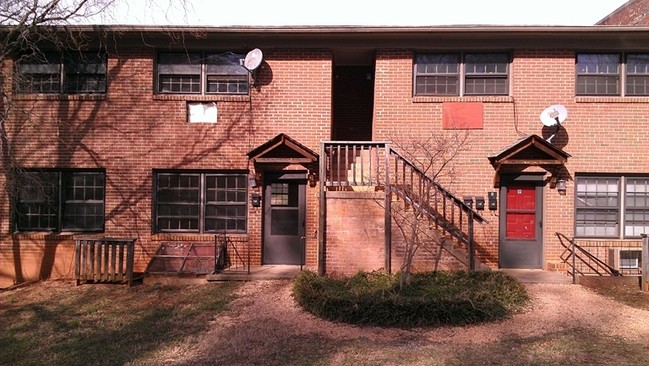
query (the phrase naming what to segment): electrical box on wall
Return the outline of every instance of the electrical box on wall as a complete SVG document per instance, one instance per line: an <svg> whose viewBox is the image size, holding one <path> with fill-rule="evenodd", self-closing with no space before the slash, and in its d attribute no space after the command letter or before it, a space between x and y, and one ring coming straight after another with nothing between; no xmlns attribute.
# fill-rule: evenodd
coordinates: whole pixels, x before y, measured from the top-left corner
<svg viewBox="0 0 649 366"><path fill-rule="evenodd" d="M463 199L464 203L470 208L473 208L473 196L464 196Z"/></svg>
<svg viewBox="0 0 649 366"><path fill-rule="evenodd" d="M476 209L479 210L484 210L485 208L485 198L482 196L476 196L475 199Z"/></svg>
<svg viewBox="0 0 649 366"><path fill-rule="evenodd" d="M497 210L497 196L496 192L488 192L488 206L489 210Z"/></svg>

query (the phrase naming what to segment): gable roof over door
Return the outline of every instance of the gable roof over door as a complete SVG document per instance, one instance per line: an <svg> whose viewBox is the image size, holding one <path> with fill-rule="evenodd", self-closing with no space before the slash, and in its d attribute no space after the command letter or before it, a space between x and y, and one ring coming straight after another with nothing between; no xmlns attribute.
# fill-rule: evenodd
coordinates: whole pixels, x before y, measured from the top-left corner
<svg viewBox="0 0 649 366"><path fill-rule="evenodd" d="M318 162L318 154L285 134L281 133L248 153L247 157L255 163L284 164L308 164Z"/></svg>
<svg viewBox="0 0 649 366"><path fill-rule="evenodd" d="M561 149L555 146L538 135L531 135L521 139L497 153L488 157L490 162L496 171L495 186L499 181L499 177L502 172L512 168L518 169L531 166L536 166L541 167L549 171L553 174L566 163L570 155Z"/></svg>

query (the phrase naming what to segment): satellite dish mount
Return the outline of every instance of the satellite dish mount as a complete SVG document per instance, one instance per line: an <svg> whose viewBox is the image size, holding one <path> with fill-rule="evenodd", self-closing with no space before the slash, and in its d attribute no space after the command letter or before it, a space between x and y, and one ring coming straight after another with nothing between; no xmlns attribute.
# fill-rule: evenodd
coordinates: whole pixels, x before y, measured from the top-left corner
<svg viewBox="0 0 649 366"><path fill-rule="evenodd" d="M256 85L256 71L262 63L263 59L263 54L261 50L256 48L248 52L243 62L243 67L247 69L252 76L254 84L252 85Z"/></svg>
<svg viewBox="0 0 649 366"><path fill-rule="evenodd" d="M564 123L567 117L567 109L563 105L555 104L556 105L551 105L543 110L543 111L540 115L540 120L544 126L551 127L556 126L556 130L554 132L546 141L551 142L552 138L558 133L561 127L561 123Z"/></svg>

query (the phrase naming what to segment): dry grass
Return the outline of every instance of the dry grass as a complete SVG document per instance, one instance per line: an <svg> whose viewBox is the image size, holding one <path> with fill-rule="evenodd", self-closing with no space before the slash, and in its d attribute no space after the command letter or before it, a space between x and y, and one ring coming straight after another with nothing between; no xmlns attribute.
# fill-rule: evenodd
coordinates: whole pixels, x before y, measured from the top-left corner
<svg viewBox="0 0 649 366"><path fill-rule="evenodd" d="M610 284L602 283L604 284L596 285L597 284L588 285L589 288L601 295L635 308L649 311L649 292L645 292L641 291L639 286L637 285L626 282Z"/></svg>
<svg viewBox="0 0 649 366"><path fill-rule="evenodd" d="M616 297L620 302L597 294L596 290L573 285L529 284L532 304L524 312L506 320L481 325L410 328L359 327L319 319L301 310L291 298L290 281L258 281L242 284L212 284L186 287L85 285L77 287L71 282L44 282L0 293L0 365L274 365L477 365L645 365L649 357L649 297L633 288L607 289L607 296ZM622 304L632 298L634 308Z"/></svg>
<svg viewBox="0 0 649 366"><path fill-rule="evenodd" d="M232 292L237 287L233 284L177 287L165 286L138 286L130 288L120 285L85 285L76 287L73 282L57 281L48 281L0 293L0 365L120 365L137 360L147 359L153 350L170 347L190 335L204 332L217 313L225 311Z"/></svg>

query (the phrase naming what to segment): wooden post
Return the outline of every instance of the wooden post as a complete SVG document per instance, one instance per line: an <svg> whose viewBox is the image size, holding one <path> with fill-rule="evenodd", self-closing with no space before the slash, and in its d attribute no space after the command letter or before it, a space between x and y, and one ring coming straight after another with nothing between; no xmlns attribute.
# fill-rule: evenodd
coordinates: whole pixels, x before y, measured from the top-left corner
<svg viewBox="0 0 649 366"><path fill-rule="evenodd" d="M641 288L643 292L644 291L649 292L649 236L646 234L642 234L642 266Z"/></svg>
<svg viewBox="0 0 649 366"><path fill-rule="evenodd" d="M391 198L390 169L390 144L385 144L384 148L385 170L385 178L384 187L385 199L384 203L385 207L384 230L385 239L384 237L385 253L385 269L387 273L392 273L391 264L392 234L391 226L392 218Z"/></svg>
<svg viewBox="0 0 649 366"><path fill-rule="evenodd" d="M319 216L318 239L318 275L325 275L325 264L326 224L326 183L329 178L327 175L327 159L326 142L321 142L321 149L319 159L319 171L318 173L320 177L319 182Z"/></svg>
<svg viewBox="0 0 649 366"><path fill-rule="evenodd" d="M475 262L475 258L474 235L473 231L474 227L474 214L472 210L468 210L468 253L469 271L475 271L476 267Z"/></svg>

